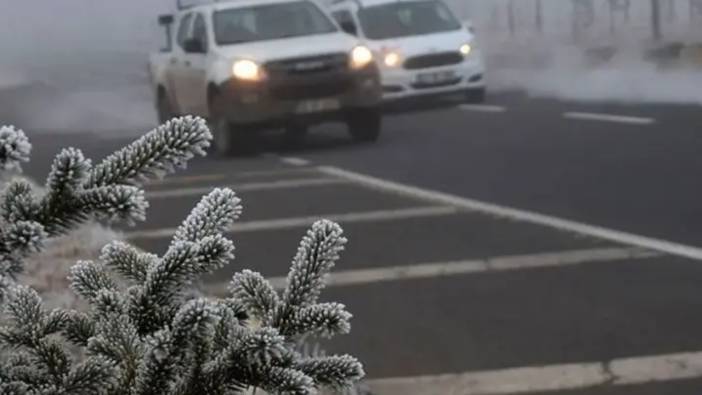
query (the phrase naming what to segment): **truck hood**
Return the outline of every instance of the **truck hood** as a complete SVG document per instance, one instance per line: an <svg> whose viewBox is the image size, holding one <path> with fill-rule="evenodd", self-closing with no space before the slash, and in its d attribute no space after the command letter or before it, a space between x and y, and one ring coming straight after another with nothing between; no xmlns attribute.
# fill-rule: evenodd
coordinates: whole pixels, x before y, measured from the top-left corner
<svg viewBox="0 0 702 395"><path fill-rule="evenodd" d="M375 40L370 43L373 50L381 52L388 50L400 51L404 57L409 57L419 55L439 52L456 51L464 44L473 42L473 35L464 30L458 30L456 31L446 32L417 36L403 37L384 40Z"/></svg>
<svg viewBox="0 0 702 395"><path fill-rule="evenodd" d="M349 52L360 42L356 38L340 32L336 33L263 41L222 46L218 48L219 55L223 58L228 60L233 59L249 59L262 63L290 58L312 56L323 54L345 52Z"/></svg>

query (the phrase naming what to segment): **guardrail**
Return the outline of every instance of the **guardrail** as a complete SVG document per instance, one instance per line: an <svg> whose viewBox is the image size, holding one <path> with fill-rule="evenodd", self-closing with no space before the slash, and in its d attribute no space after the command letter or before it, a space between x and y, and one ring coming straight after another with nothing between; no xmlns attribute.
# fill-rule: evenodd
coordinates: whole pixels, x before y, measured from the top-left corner
<svg viewBox="0 0 702 395"><path fill-rule="evenodd" d="M447 0L463 17L471 19L484 34L495 34L506 38L517 39L526 36L552 36L573 42L592 41L602 41L626 38L657 41L663 40L702 39L702 0Z"/></svg>

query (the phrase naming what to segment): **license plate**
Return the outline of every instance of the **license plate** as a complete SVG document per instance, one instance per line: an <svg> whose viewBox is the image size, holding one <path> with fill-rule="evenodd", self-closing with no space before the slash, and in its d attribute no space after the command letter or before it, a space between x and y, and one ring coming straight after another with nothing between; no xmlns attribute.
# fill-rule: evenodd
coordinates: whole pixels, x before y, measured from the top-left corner
<svg viewBox="0 0 702 395"><path fill-rule="evenodd" d="M302 114L322 112L335 110L340 108L340 102L336 99L321 99L319 100L311 100L300 102L297 107L296 112Z"/></svg>
<svg viewBox="0 0 702 395"><path fill-rule="evenodd" d="M416 83L426 85L439 84L455 80L457 74L453 71L440 71L442 72L425 73L421 73L417 75L416 79Z"/></svg>

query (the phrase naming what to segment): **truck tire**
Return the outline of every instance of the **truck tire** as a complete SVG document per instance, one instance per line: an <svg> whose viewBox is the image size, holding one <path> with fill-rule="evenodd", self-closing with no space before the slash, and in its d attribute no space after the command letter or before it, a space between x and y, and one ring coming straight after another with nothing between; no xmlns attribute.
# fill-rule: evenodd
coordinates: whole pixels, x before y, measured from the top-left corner
<svg viewBox="0 0 702 395"><path fill-rule="evenodd" d="M223 117L219 117L211 116L210 125L213 136L213 147L217 155L226 156L233 154L236 145L234 135L235 131L233 129L231 124Z"/></svg>
<svg viewBox="0 0 702 395"><path fill-rule="evenodd" d="M236 144L234 136L235 131L228 119L222 113L221 109L222 105L220 97L216 89L211 88L208 92L208 104L210 116L209 121L211 131L213 135L213 150L217 155L226 156L233 154Z"/></svg>
<svg viewBox="0 0 702 395"><path fill-rule="evenodd" d="M349 116L347 120L348 131L354 140L361 142L373 142L377 141L380 135L382 126L382 118L381 111L377 109L366 109L362 110L353 111Z"/></svg>
<svg viewBox="0 0 702 395"><path fill-rule="evenodd" d="M285 128L283 139L283 143L284 147L289 148L296 148L304 145L305 140L308 133L308 127L305 125L296 124L294 125L290 125Z"/></svg>
<svg viewBox="0 0 702 395"><path fill-rule="evenodd" d="M157 113L158 119L160 124L163 124L175 117L171 103L165 90L159 88L157 96Z"/></svg>

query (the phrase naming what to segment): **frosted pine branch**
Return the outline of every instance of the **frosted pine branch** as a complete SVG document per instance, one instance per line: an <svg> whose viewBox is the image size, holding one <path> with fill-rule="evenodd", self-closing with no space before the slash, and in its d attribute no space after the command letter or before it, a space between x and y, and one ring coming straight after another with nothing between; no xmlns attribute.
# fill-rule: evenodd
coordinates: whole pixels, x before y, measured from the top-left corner
<svg viewBox="0 0 702 395"><path fill-rule="evenodd" d="M296 368L312 378L318 386L324 386L339 390L350 387L365 376L362 366L358 360L348 355L334 356L304 359L296 363Z"/></svg>
<svg viewBox="0 0 702 395"><path fill-rule="evenodd" d="M338 260L347 240L343 236L343 231L339 225L330 221L323 220L315 223L302 240L287 278L287 286L283 298L284 302L289 306L303 306L315 303L324 286L325 279Z"/></svg>
<svg viewBox="0 0 702 395"><path fill-rule="evenodd" d="M91 218L113 221L119 220L131 223L144 220L147 204L143 191L133 185L138 181L161 176L177 167L184 167L187 161L197 155L203 155L212 137L203 119L191 117L185 117L172 120L107 158L94 168L80 150L69 148L62 151L56 156L46 182L46 193L40 198L36 197L26 182L16 181L10 182L3 191L0 203L0 276L12 278L22 267L22 260L29 254L41 247L44 238L62 235ZM20 163L28 160L31 147L26 136L21 130L11 127L1 127L0 132L0 171L18 168Z"/></svg>
<svg viewBox="0 0 702 395"><path fill-rule="evenodd" d="M93 169L86 184L86 188L92 188L116 184L131 184L155 177L159 178L174 171L175 167L184 167L186 163L196 155L205 155L205 149L209 147L212 136L205 122L202 118L186 116L174 119L155 129L123 149L111 155Z"/></svg>
<svg viewBox="0 0 702 395"><path fill-rule="evenodd" d="M63 234L90 217L136 221L144 218L147 204L142 190L133 185L147 177L160 176L202 152L212 138L202 119L187 117L169 122L93 167L79 150L67 149L58 154L46 183L46 194L38 198L28 184L18 181L9 183L0 201L0 291L5 310L0 328L0 351L12 350L15 357L0 356L0 382L0 393L26 394L185 395L204 393L216 395L242 394L258 387L272 393L307 395L315 393L320 387L347 388L364 375L359 361L347 356L304 357L294 349L299 339L349 333L351 316L340 303L317 303L326 277L339 258L346 242L340 226L328 221L316 222L304 237L292 263L286 290L280 295L262 275L247 270L232 278L230 299L200 298L192 283L204 274L213 273L234 259L234 243L223 236L242 213L241 201L230 189L217 189L202 199L178 229L164 256L153 255L118 241L104 247L97 261L80 261L69 271L70 288L88 303L87 311L47 310L36 291L14 284L11 274L17 273L25 256L41 248L47 237Z"/></svg>
<svg viewBox="0 0 702 395"><path fill-rule="evenodd" d="M231 282L230 291L233 297L243 303L248 310L257 316L268 320L280 303L279 297L274 288L260 274L245 269L244 271L234 276Z"/></svg>
<svg viewBox="0 0 702 395"><path fill-rule="evenodd" d="M305 307L297 310L281 329L283 334L290 337L295 336L312 333L329 338L338 335L348 334L351 331L350 322L352 315L346 311L344 305L336 303L324 303Z"/></svg>
<svg viewBox="0 0 702 395"><path fill-rule="evenodd" d="M121 275L125 278L138 283L141 283L146 280L146 276L149 270L158 263L158 257L155 255L141 252L125 243L116 241L104 247L99 258L107 266Z"/></svg>
<svg viewBox="0 0 702 395"><path fill-rule="evenodd" d="M19 170L22 162L28 162L31 150L31 145L27 137L23 131L10 126L2 126L0 129L0 171L15 170Z"/></svg>
<svg viewBox="0 0 702 395"><path fill-rule="evenodd" d="M200 201L188 217L178 229L172 242L187 241L194 242L226 231L228 227L238 219L242 211L241 202L234 192L227 188L214 190Z"/></svg>

